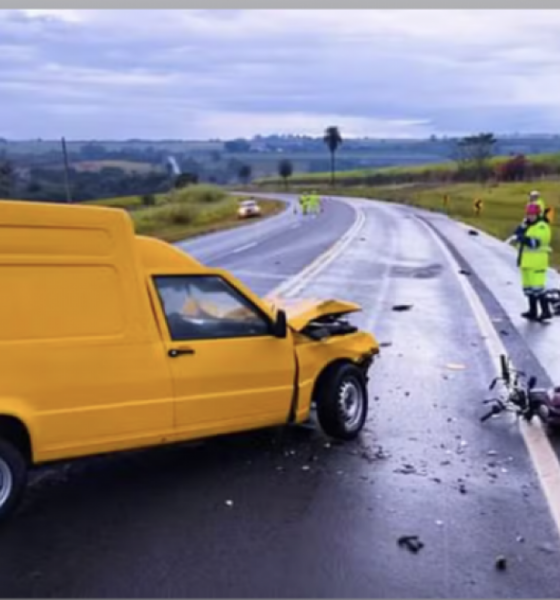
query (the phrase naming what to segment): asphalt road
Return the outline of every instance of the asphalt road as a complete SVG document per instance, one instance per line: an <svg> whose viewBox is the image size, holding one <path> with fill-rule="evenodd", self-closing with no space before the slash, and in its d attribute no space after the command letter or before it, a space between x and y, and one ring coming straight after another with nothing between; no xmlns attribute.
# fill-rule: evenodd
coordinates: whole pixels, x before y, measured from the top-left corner
<svg viewBox="0 0 560 600"><path fill-rule="evenodd" d="M478 421L492 372L483 339L455 268L433 231L408 210L393 206L356 202L366 219L355 240L300 293L305 296L334 296L362 303L364 310L355 321L375 333L383 344L383 355L372 370L370 417L365 434L354 444L332 444L317 431L304 428L260 432L190 445L88 460L48 472L30 490L23 510L0 533L0 594L5 597L424 597L555 597L560 589L558 532L517 424L501 418L482 425ZM354 209L332 201L323 216L304 221L291 213L252 228L221 234L214 245L202 239L187 246L200 258L230 269L263 295L328 247L354 222ZM461 247L484 284L486 265L494 260L510 261L481 238L469 238L461 227L431 217L437 229ZM398 546L398 538L417 534L425 546L416 554ZM503 554L507 570L497 571L494 561ZM522 330L514 343L531 345ZM394 312L395 304L410 304L408 311Z"/></svg>
<svg viewBox="0 0 560 600"><path fill-rule="evenodd" d="M288 209L279 215L262 221L256 221L246 226L177 245L209 266L226 268L258 294L264 296L281 283L299 272L336 242L352 225L356 218L355 210L344 203L326 200L323 214L303 217L290 196L278 195L277 199L284 200L288 205Z"/></svg>

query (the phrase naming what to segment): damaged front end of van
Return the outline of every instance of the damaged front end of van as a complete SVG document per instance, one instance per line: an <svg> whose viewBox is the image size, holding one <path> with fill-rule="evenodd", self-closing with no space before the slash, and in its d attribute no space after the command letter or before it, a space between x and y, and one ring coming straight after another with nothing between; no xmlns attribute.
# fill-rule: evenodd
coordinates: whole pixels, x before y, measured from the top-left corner
<svg viewBox="0 0 560 600"><path fill-rule="evenodd" d="M367 418L369 401L368 384L370 371L375 359L380 353L380 346L374 335L349 322L347 315L363 310L358 304L335 299L323 300L307 299L290 300L274 298L270 305L286 313L288 325L293 334L298 367L298 385L291 417L292 422L300 423L308 420L314 407L321 426L326 433L339 439L354 439L361 431Z"/></svg>

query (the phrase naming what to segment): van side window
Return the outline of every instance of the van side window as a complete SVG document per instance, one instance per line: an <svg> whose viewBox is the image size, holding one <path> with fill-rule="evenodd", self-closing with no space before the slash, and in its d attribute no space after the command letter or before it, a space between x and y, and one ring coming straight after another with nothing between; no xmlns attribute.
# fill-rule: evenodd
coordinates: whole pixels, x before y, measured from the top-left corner
<svg viewBox="0 0 560 600"><path fill-rule="evenodd" d="M247 299L220 277L214 276L155 276L154 280L168 324L171 340L178 341L263 336L271 335L271 327L266 317Z"/></svg>

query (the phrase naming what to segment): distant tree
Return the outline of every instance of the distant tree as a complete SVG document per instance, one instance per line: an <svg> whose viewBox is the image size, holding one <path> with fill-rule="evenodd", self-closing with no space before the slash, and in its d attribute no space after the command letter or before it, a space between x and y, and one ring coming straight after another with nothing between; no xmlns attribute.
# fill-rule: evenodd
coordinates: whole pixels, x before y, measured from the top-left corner
<svg viewBox="0 0 560 600"><path fill-rule="evenodd" d="M456 159L459 164L459 169L465 171L471 171L476 178L482 180L489 176L491 172L489 165L489 161L493 153L497 141L493 133L479 133L481 134L464 137L457 142L455 151L456 155Z"/></svg>
<svg viewBox="0 0 560 600"><path fill-rule="evenodd" d="M198 183L199 178L197 173L184 172L177 176L174 183L174 187L178 189L184 188L189 185Z"/></svg>
<svg viewBox="0 0 560 600"><path fill-rule="evenodd" d="M27 186L27 192L31 194L37 194L41 192L42 191L42 187L40 183L34 181L30 181Z"/></svg>
<svg viewBox="0 0 560 600"><path fill-rule="evenodd" d="M146 207L154 206L156 203L156 199L154 194L149 193L141 195L141 199L142 205Z"/></svg>
<svg viewBox="0 0 560 600"><path fill-rule="evenodd" d="M247 184L251 178L252 172L252 168L249 164L244 164L240 166L238 173L238 177L242 183Z"/></svg>
<svg viewBox="0 0 560 600"><path fill-rule="evenodd" d="M251 147L250 143L244 139L234 139L236 140L231 140L224 143L224 148L227 152L234 153L238 153L249 152Z"/></svg>
<svg viewBox="0 0 560 600"><path fill-rule="evenodd" d="M338 148L343 142L342 137L338 128L339 127L331 126L325 130L325 133L323 139L324 142L327 146L331 155L331 185L334 186L335 180L335 158L336 152Z"/></svg>
<svg viewBox="0 0 560 600"><path fill-rule="evenodd" d="M79 153L82 159L87 160L98 160L110 157L110 155L102 144L91 142L93 143L86 143L80 148Z"/></svg>
<svg viewBox="0 0 560 600"><path fill-rule="evenodd" d="M292 176L293 172L293 165L291 161L287 159L282 159L278 164L278 173L280 177L284 180L284 184L287 190L288 186L288 178Z"/></svg>

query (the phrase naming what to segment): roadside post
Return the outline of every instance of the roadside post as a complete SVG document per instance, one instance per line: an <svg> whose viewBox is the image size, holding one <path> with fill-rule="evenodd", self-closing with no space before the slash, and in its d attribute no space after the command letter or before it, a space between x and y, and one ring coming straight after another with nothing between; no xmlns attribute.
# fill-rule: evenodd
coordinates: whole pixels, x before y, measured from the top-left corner
<svg viewBox="0 0 560 600"><path fill-rule="evenodd" d="M484 205L482 200L478 198L479 199L475 199L473 205L475 213L476 216L479 217L482 211Z"/></svg>

